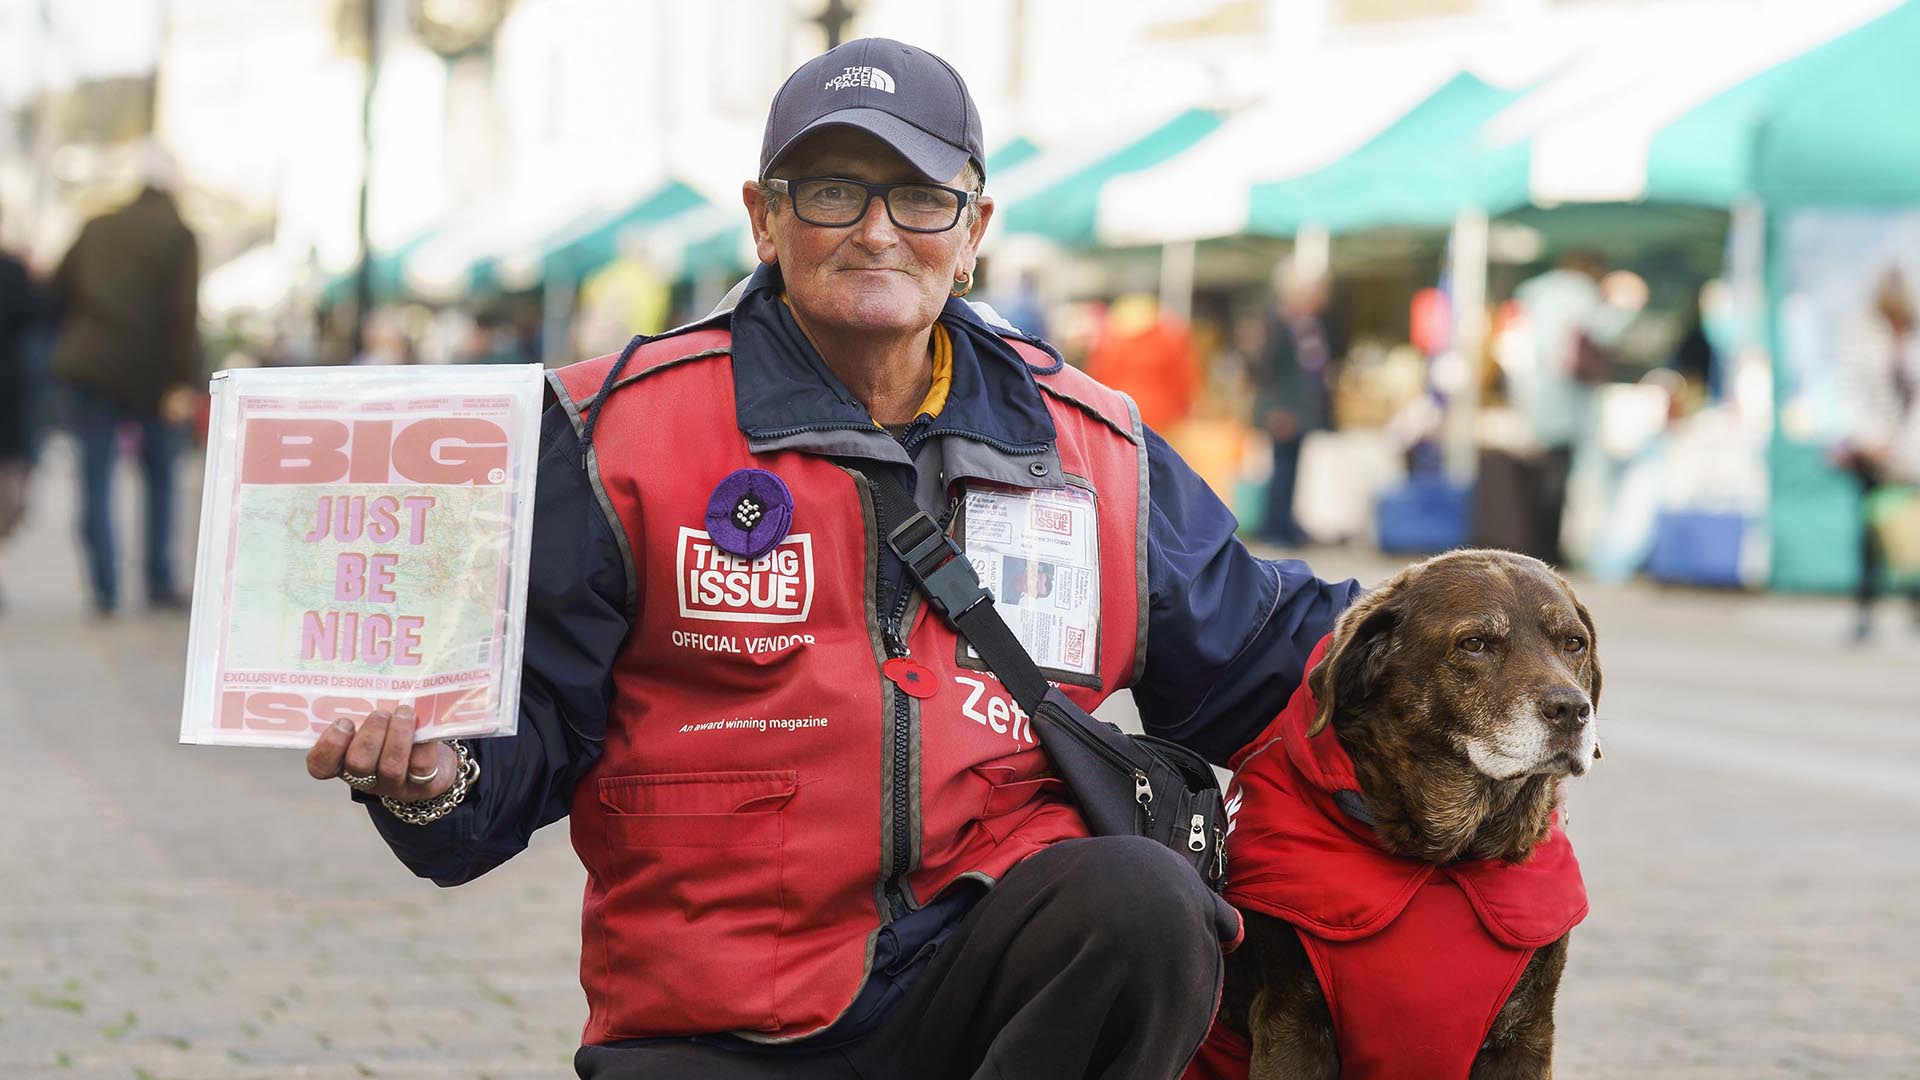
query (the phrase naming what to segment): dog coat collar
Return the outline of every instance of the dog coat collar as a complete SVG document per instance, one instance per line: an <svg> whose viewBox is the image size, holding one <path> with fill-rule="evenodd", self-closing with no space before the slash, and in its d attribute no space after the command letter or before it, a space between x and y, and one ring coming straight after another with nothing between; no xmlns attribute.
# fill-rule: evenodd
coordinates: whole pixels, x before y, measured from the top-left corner
<svg viewBox="0 0 1920 1080"><path fill-rule="evenodd" d="M1348 808L1363 805L1353 764L1331 726L1310 739L1306 733L1320 707L1304 680L1284 712L1232 762L1236 772L1228 790L1230 879L1226 895L1234 905L1283 920L1294 927L1313 966L1339 1037L1343 1080L1414 1076L1465 1080L1487 1031L1536 949L1555 941L1585 917L1587 901L1577 862L1560 824L1516 865L1481 859L1436 865L1387 853L1366 821ZM1328 645L1324 639L1309 658L1307 671L1322 660Z"/></svg>
<svg viewBox="0 0 1920 1080"><path fill-rule="evenodd" d="M1228 789L1231 880L1227 895L1238 905L1273 915L1331 940L1352 940L1380 932L1397 918L1424 883L1438 874L1465 893L1485 931L1510 948L1535 948L1558 939L1586 915L1585 886L1570 845L1558 821L1524 861L1512 865L1489 859L1464 860L1440 866L1391 854L1381 847L1359 795L1361 786L1351 761L1332 726L1309 738L1306 733L1320 707L1305 678L1287 708L1231 762L1236 774ZM1326 639L1308 657L1309 672L1324 658Z"/></svg>

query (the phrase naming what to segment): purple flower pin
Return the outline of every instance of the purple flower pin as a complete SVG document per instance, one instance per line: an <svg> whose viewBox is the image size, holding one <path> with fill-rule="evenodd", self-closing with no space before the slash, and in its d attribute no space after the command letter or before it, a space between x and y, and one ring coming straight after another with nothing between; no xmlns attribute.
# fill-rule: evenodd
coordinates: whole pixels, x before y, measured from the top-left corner
<svg viewBox="0 0 1920 1080"><path fill-rule="evenodd" d="M774 473L760 469L739 469L729 474L715 489L708 502L705 520L708 533L719 548L741 559L755 559L773 549L786 536L791 525L794 505L791 493L784 481Z"/></svg>

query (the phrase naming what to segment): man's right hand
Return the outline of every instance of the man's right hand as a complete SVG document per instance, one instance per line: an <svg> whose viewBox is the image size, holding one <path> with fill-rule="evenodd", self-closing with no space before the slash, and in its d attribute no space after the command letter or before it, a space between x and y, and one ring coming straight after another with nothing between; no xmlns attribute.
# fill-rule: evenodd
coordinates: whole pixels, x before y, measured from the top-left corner
<svg viewBox="0 0 1920 1080"><path fill-rule="evenodd" d="M411 706L401 706L392 712L378 711L369 714L356 730L350 722L342 719L326 730L307 754L308 773L315 779L332 780L347 774L376 777L374 786L362 789L372 795L390 797L399 802L415 802L439 796L454 785L459 769L457 752L445 741L414 742L416 719Z"/></svg>

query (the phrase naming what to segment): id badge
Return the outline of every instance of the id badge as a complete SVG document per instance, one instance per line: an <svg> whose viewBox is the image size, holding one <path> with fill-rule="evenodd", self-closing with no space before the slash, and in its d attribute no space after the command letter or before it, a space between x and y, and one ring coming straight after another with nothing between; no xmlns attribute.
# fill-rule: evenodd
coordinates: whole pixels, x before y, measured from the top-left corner
<svg viewBox="0 0 1920 1080"><path fill-rule="evenodd" d="M1100 597L1096 496L1090 489L1071 483L1064 488L1048 490L970 489L964 497L961 542L982 583L993 593L996 609L1039 667L1050 676L1081 684L1098 685L1097 671ZM969 643L963 646L962 662L977 668L985 665Z"/></svg>

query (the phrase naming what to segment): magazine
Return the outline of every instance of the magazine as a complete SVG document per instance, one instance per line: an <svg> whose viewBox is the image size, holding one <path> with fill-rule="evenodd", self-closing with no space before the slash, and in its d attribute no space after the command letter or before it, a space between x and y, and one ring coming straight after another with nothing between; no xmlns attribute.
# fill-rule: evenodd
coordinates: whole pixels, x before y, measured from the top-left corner
<svg viewBox="0 0 1920 1080"><path fill-rule="evenodd" d="M516 730L542 375L539 365L242 369L215 374L180 737L186 743L305 748L339 718L358 723L372 710L413 707L420 740L510 734Z"/></svg>

